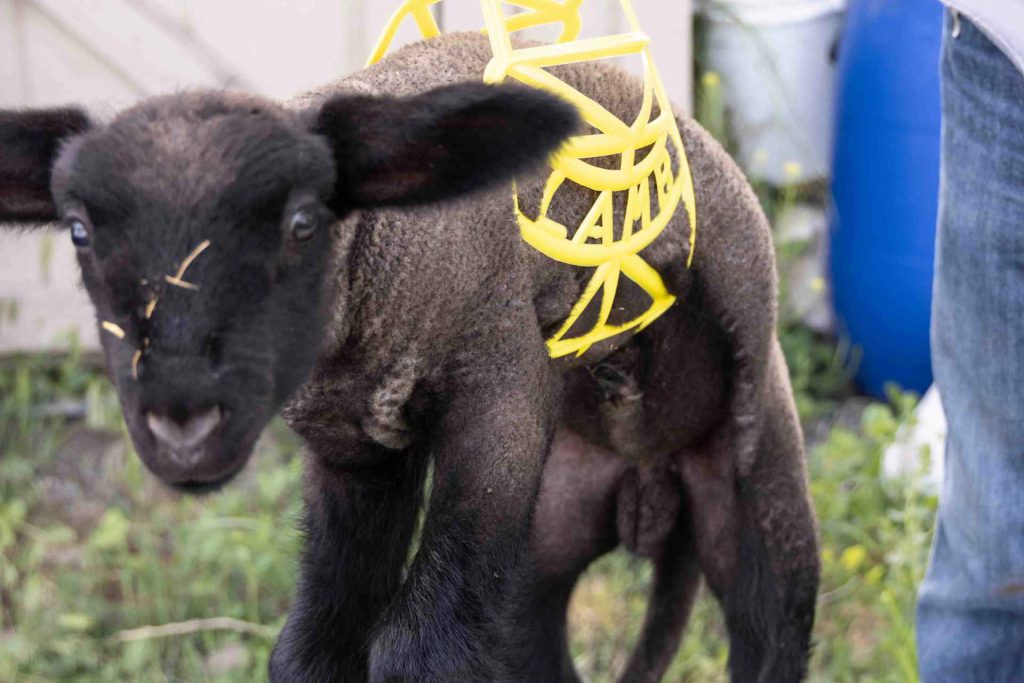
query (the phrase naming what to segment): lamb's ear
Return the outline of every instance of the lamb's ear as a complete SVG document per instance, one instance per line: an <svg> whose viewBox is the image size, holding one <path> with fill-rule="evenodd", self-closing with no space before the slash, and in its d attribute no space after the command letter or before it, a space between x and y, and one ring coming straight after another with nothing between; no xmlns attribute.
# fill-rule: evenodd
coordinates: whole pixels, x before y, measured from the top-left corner
<svg viewBox="0 0 1024 683"><path fill-rule="evenodd" d="M337 209L421 204L446 199L509 181L521 173L541 165L580 125L579 115L573 105L545 92L519 85L491 85L468 83L436 89L417 96L402 98L342 95L326 101L316 116L315 131L328 139L337 164L338 178L334 202Z"/></svg>
<svg viewBox="0 0 1024 683"><path fill-rule="evenodd" d="M51 171L62 142L89 129L90 123L88 116L78 108L27 110L0 110L0 222L21 225L40 224L57 219L50 188Z"/></svg>

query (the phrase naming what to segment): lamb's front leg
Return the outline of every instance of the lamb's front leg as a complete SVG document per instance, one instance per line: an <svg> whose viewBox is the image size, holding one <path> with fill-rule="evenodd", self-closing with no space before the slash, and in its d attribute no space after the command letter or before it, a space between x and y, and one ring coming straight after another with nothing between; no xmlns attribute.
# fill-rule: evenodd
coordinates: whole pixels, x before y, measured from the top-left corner
<svg viewBox="0 0 1024 683"><path fill-rule="evenodd" d="M370 681L484 681L507 680L504 665L519 639L508 613L518 601L513 597L526 582L529 526L543 466L557 419L556 383L540 338L502 348L491 348L489 355L463 362L450 373L452 383L432 446L435 462L433 490L419 551L398 597L381 621L370 652Z"/></svg>
<svg viewBox="0 0 1024 683"><path fill-rule="evenodd" d="M402 572L419 509L425 468L424 459L414 460L404 453L386 452L369 457L357 467L343 468L322 455L311 455L307 466L305 543L295 600L271 658L270 679L273 683L361 682L367 679L367 655L373 627L400 587ZM353 445L349 456L361 448Z"/></svg>

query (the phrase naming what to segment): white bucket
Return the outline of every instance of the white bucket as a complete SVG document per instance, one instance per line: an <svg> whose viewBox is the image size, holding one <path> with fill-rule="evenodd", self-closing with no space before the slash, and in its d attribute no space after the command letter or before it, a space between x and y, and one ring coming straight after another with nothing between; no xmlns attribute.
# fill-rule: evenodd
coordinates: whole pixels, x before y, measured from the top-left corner
<svg viewBox="0 0 1024 683"><path fill-rule="evenodd" d="M707 21L706 66L720 75L740 163L749 175L778 186L828 177L832 148L833 122L836 81L835 56L845 9L845 0L700 0L698 8Z"/></svg>

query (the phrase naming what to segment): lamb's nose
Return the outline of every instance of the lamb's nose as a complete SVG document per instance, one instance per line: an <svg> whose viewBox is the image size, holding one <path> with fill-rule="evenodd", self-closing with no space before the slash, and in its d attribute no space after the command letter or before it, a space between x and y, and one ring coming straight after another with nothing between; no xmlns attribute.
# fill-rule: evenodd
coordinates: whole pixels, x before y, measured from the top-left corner
<svg viewBox="0 0 1024 683"><path fill-rule="evenodd" d="M183 422L164 415L159 415L151 412L146 414L146 421L150 430L158 442L174 454L180 457L186 457L198 451L202 443L215 431L222 419L220 406L214 406L208 409L191 414Z"/></svg>

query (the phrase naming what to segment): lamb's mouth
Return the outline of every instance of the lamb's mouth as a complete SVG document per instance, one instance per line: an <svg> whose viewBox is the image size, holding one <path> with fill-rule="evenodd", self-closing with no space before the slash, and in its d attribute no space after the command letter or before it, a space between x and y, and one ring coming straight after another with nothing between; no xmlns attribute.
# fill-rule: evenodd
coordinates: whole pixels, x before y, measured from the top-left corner
<svg viewBox="0 0 1024 683"><path fill-rule="evenodd" d="M173 489L181 493L189 495L202 495L212 493L218 491L235 478L244 467L244 461L241 466L216 479L208 481L194 481L176 482L167 484Z"/></svg>

